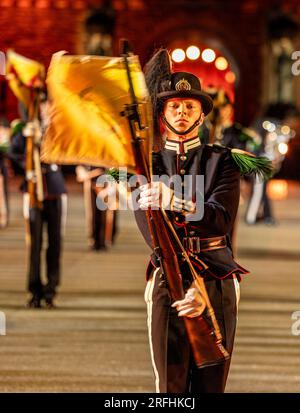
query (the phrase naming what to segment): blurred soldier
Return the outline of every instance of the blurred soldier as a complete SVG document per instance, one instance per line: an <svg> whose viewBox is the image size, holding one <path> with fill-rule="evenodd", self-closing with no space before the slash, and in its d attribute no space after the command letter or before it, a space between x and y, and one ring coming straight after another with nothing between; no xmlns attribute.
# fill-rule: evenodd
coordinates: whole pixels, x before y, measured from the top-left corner
<svg viewBox="0 0 300 413"><path fill-rule="evenodd" d="M47 125L48 119L48 101L45 95L40 104L40 114L41 124L27 123L23 129L12 136L10 153L10 157L20 165L26 172L26 178L23 186L24 196L24 216L28 224L29 253L28 272L28 289L32 296L26 305L30 308L41 308L41 300L45 300L46 308L55 308L54 299L56 294L56 290L60 280L60 261L62 242L62 234L64 227L66 216L66 192L63 175L58 165L54 164L40 164L39 157L39 151L40 141L44 129ZM48 243L46 253L46 271L47 281L45 286L42 281L41 264L41 254L43 239L43 229L45 223L48 235ZM29 155L27 147L26 141L30 136L34 136L34 144L33 153ZM29 171L27 166L30 155L33 159L33 170ZM36 194L30 194L30 183L35 182ZM35 202L31 201L35 198Z"/></svg>
<svg viewBox="0 0 300 413"><path fill-rule="evenodd" d="M261 141L260 136L252 129L244 127L239 123L234 121L234 107L228 95L222 89L213 94L214 106L213 112L208 121L210 124L210 143L212 143L243 150L253 150L260 145Z"/></svg>
<svg viewBox="0 0 300 413"><path fill-rule="evenodd" d="M254 149L256 154L262 154L270 159L273 165L274 173L276 173L280 170L288 148L288 142L296 133L285 123L297 118L299 114L292 104L277 103L271 104L267 107L263 116L259 118L254 122L253 127L261 137L261 145ZM245 217L246 224L252 225L261 221L265 224L271 226L276 224L273 213L272 204L267 192L268 183L255 178L253 185L252 193L249 201Z"/></svg>
<svg viewBox="0 0 300 413"><path fill-rule="evenodd" d="M84 200L89 243L92 249L96 251L104 250L109 246L114 243L116 232L116 220L117 214L116 210L102 210L97 207L97 197L100 196L102 191L97 186L97 178L105 173L105 169L101 168L85 167L80 165L76 167L77 181L83 183Z"/></svg>
<svg viewBox="0 0 300 413"><path fill-rule="evenodd" d="M79 166L76 168L77 180L83 183L84 200L87 226L89 243L92 249L96 251L103 250L114 242L117 228L116 224L117 220L117 211L110 210L104 211L97 208L96 202L99 190L96 185L97 178L105 173L105 168L100 168ZM115 21L115 13L113 8L109 5L104 4L102 7L90 10L84 23L83 52L90 55L112 56L112 39Z"/></svg>
<svg viewBox="0 0 300 413"><path fill-rule="evenodd" d="M252 129L244 127L240 124L234 121L234 107L229 97L224 90L211 90L210 96L214 99L214 108L208 120L210 124L209 141L215 144L252 152L260 145L261 140L259 135ZM237 252L237 237L238 214L230 235L234 254L235 256ZM240 199L243 200L243 194L241 191Z"/></svg>

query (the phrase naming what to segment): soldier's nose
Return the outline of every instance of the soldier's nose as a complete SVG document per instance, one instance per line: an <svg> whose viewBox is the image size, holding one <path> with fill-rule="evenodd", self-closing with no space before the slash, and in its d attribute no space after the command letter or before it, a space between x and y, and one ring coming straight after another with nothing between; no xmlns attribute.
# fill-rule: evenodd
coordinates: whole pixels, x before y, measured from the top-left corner
<svg viewBox="0 0 300 413"><path fill-rule="evenodd" d="M181 114L182 113L186 113L186 109L184 105L182 103L178 108L178 112Z"/></svg>

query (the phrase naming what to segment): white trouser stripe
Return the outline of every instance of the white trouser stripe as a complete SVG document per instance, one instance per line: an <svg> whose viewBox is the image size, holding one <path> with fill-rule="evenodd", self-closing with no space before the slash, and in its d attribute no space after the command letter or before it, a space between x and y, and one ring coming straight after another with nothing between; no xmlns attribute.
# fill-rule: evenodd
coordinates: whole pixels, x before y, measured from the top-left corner
<svg viewBox="0 0 300 413"><path fill-rule="evenodd" d="M159 270L159 268L157 268L154 272L153 276L147 283L145 291L145 300L147 304L147 313L148 317L147 318L148 332L150 348L151 359L154 372L155 376L155 380L156 392L158 393L160 392L159 385L159 374L155 363L153 347L152 340L152 317L153 297L153 293L155 282L156 276Z"/></svg>
<svg viewBox="0 0 300 413"><path fill-rule="evenodd" d="M238 307L240 299L240 287L239 282L235 274L234 273L233 278L234 284L236 296L236 301L237 307Z"/></svg>
<svg viewBox="0 0 300 413"><path fill-rule="evenodd" d="M256 177L256 178L253 189L253 193L249 204L248 209L246 216L246 222L250 224L256 223L257 215L259 209L263 194L263 181L261 181L259 177Z"/></svg>
<svg viewBox="0 0 300 413"><path fill-rule="evenodd" d="M61 194L61 236L64 237L66 232L67 214L67 200L68 202L67 194Z"/></svg>
<svg viewBox="0 0 300 413"><path fill-rule="evenodd" d="M233 280L235 289L236 299L236 322L238 322L238 309L240 298L240 287L239 282L235 274L233 274Z"/></svg>

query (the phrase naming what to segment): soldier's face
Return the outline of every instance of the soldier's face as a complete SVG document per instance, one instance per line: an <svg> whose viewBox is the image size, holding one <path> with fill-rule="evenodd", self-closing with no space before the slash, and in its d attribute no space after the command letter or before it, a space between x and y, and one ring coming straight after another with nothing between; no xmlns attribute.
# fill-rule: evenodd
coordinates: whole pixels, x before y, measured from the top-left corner
<svg viewBox="0 0 300 413"><path fill-rule="evenodd" d="M201 104L198 100L194 99L182 98L174 98L166 101L164 107L164 115L169 124L178 131L181 132L187 131L200 117L200 125L203 121L204 115L202 112L202 108ZM192 131L193 135L195 134L195 131Z"/></svg>
<svg viewBox="0 0 300 413"><path fill-rule="evenodd" d="M233 108L231 104L227 104L219 109L220 117L221 124L222 123L226 123L224 122L232 121L233 115Z"/></svg>

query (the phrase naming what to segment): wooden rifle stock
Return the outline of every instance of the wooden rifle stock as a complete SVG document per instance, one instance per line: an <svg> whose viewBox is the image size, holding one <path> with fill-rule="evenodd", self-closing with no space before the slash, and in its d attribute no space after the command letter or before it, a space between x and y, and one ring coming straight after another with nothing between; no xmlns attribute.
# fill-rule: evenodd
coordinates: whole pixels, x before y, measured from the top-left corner
<svg viewBox="0 0 300 413"><path fill-rule="evenodd" d="M25 170L27 186L27 191L29 195L29 204L30 208L42 208L43 191L42 182L42 178L41 174L40 165L39 153L36 145L35 138L34 134L30 134L30 136L26 136L26 153ZM37 96L30 104L28 113L29 117L29 122L33 122L38 118L37 114L39 101Z"/></svg>

